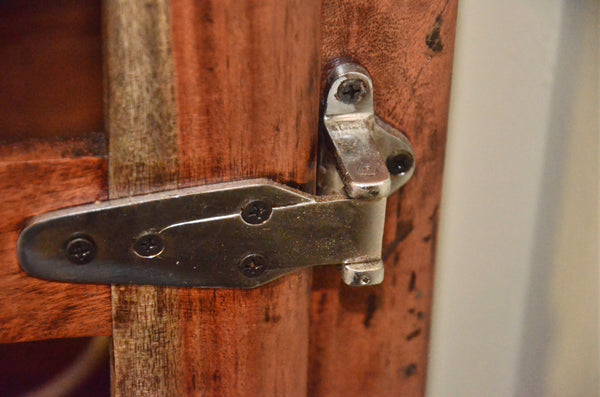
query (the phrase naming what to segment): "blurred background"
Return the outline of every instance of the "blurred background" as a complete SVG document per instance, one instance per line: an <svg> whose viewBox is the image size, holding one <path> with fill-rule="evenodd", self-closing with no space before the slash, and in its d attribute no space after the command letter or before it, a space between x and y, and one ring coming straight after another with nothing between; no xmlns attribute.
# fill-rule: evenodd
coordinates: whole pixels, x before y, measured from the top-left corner
<svg viewBox="0 0 600 397"><path fill-rule="evenodd" d="M428 383L428 397L477 396L600 396L599 374L599 196L599 150L600 2L596 0L460 0L444 188L437 262Z"/></svg>

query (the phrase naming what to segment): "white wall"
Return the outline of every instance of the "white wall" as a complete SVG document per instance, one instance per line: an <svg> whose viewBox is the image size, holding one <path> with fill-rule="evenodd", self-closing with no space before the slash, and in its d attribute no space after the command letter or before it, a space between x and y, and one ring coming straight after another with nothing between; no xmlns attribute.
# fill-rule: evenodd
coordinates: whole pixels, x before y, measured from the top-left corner
<svg viewBox="0 0 600 397"><path fill-rule="evenodd" d="M533 396L600 396L599 343L600 262L599 257L599 185L600 1L594 0L460 0L448 146L438 251L428 387L428 397Z"/></svg>

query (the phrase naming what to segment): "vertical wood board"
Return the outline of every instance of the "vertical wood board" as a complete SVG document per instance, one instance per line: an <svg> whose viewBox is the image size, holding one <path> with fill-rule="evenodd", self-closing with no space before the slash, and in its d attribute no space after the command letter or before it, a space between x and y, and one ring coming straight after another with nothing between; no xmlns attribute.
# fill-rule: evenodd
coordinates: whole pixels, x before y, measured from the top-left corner
<svg viewBox="0 0 600 397"><path fill-rule="evenodd" d="M107 0L104 5L105 29L105 105L106 125L109 136L109 195L110 199L176 188L178 171L178 132L170 28L170 8L167 0L158 0L142 2L121 0ZM179 330L179 302L177 290L163 287L113 285L111 290L112 300L113 343L111 367L112 381L111 387L113 396L152 395L183 395L185 367L181 349L182 342Z"/></svg>
<svg viewBox="0 0 600 397"><path fill-rule="evenodd" d="M124 3L108 1L105 13L107 20L108 127L110 136L109 181L111 197L217 181L262 177L268 177L307 188L314 186L314 161L318 115L320 4L315 1L312 8L300 1L236 2L207 1L201 4L185 0L173 0L171 17L163 1L153 2L165 19L171 19L175 78L169 80L164 68L156 65L156 73L144 74L148 64L167 62L168 52L146 52L133 57L138 45L167 49L163 24ZM114 355L114 395L157 394L161 395L305 395L308 341L309 272L299 272L267 286L253 291L180 289L148 287L113 287ZM175 110L168 101L166 111L148 92L170 93L174 84L179 114L174 120ZM144 124L155 112L168 115ZM143 34L143 40L128 42L137 34ZM144 59L145 65L138 65L136 59ZM170 144L176 136L176 151Z"/></svg>
<svg viewBox="0 0 600 397"><path fill-rule="evenodd" d="M320 396L364 395L369 396L395 395L412 396L424 395L432 290L432 281L444 157L457 1L406 1L378 0L366 2L347 0L325 0L323 4L322 37L323 64L343 56L352 59L366 67L373 79L375 113L405 133L413 144L416 156L416 171L411 181L388 200L384 242L385 279L382 285L373 288L351 289L343 285L332 269L315 269L313 276L313 295L311 307L311 335L309 369L309 395Z"/></svg>

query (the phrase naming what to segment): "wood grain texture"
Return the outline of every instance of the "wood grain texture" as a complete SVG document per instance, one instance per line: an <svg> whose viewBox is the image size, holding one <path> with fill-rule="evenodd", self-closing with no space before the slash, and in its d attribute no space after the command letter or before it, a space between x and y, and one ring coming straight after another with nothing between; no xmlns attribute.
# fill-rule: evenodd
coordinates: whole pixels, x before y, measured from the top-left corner
<svg viewBox="0 0 600 397"><path fill-rule="evenodd" d="M400 192L389 198L384 240L385 280L381 286L357 290L344 287L332 269L315 269L311 310L311 330L309 382L309 396L345 396L349 395L380 396L388 395L419 396L424 395L432 290L432 280L444 155L457 1L405 1L379 0L364 2L349 0L325 0L323 4L323 63L339 57L351 57L366 67L374 81L376 114L406 133L414 147L417 161L415 176Z"/></svg>
<svg viewBox="0 0 600 397"><path fill-rule="evenodd" d="M108 0L104 2L105 30L105 122L109 136L109 197L114 198L171 189L177 187L178 163L178 135L173 64L170 39L171 24L169 2L165 0L133 1Z"/></svg>
<svg viewBox="0 0 600 397"><path fill-rule="evenodd" d="M3 199L0 208L0 337L0 343L16 342L54 338L110 334L110 289L106 286L80 285L49 282L29 277L19 269L16 257L16 240L27 218L53 210L106 199L106 152L103 125L100 1L59 0L50 2L42 0L0 1L0 157L0 189Z"/></svg>
<svg viewBox="0 0 600 397"><path fill-rule="evenodd" d="M180 185L185 186L198 180L214 182L257 177L266 177L301 187L308 191L314 190L319 94L320 54L320 0L270 0L258 2L250 0L205 1L173 0L173 38L176 67L181 147L180 168ZM194 371L187 375L189 391L196 394L234 396L305 396L306 390L310 272L298 272L272 284L250 291L202 291L182 290L182 306L186 339L186 354Z"/></svg>
<svg viewBox="0 0 600 397"><path fill-rule="evenodd" d="M0 189L3 199L0 209L0 299L2 303L0 313L0 343L92 335L107 335L111 334L110 321L109 290L108 286L80 285L50 282L29 277L19 268L16 257L16 246L18 235L26 219L53 210L106 199L106 159L99 156L104 153L104 139L102 135L95 134L89 137L65 139L50 141L29 140L0 147Z"/></svg>
<svg viewBox="0 0 600 397"><path fill-rule="evenodd" d="M135 130L145 143L162 142L153 154L161 158L148 168L143 158L137 158L132 179L122 179L119 190L126 194L208 182L263 176L311 189L314 182L314 155L319 76L318 28L322 25L324 63L338 57L352 57L369 69L375 84L376 113L409 135L417 155L417 171L412 181L389 201L385 236L386 280L382 286L361 290L344 288L334 269L316 269L310 305L306 297L311 283L308 273L294 274L267 287L251 291L236 291L130 288L118 292L116 306L132 309L113 313L124 324L131 315L140 321L118 331L125 335L147 335L140 359L159 368L174 368L165 386L169 390L211 395L423 395L436 232L451 69L456 1L440 2L378 0L367 2L325 0L321 21L319 2L277 2L172 0L173 53L175 60L177 115L158 113L144 119L128 119L120 128ZM98 139L14 142L0 147L0 188L5 198L0 234L0 343L69 336L110 334L109 288L51 283L24 276L15 261L15 243L24 218L51 210L106 198L106 165ZM133 108L148 111L153 102L143 104L143 94ZM310 306L310 365L306 357ZM158 76L168 76L161 62L154 65ZM158 93L169 98L169 89L160 84ZM149 130L152 138L147 140L140 125ZM140 390L152 388L150 379ZM156 126L166 120L165 130ZM125 367L135 365L123 358Z"/></svg>
<svg viewBox="0 0 600 397"><path fill-rule="evenodd" d="M171 129L172 120L157 120L158 130L179 138L177 162L171 161L171 151L161 152L161 140L149 139L142 146L133 141L119 119L124 113L135 112L127 118L143 118L157 104L146 99L129 105L132 95L124 96L126 110L107 120L111 140L110 167L120 167L115 162L133 162L119 147L127 141L141 152L135 164L141 167L117 188L110 183L111 196L179 186L252 177L269 177L307 188L314 186L314 162L318 113L320 2L288 1L208 1L200 3L186 0L173 0L172 4L173 52L175 57L179 132ZM299 272L270 285L253 291L180 289L143 287L113 287L114 355L114 395L305 395L308 346L309 272ZM138 76L132 72L121 74L146 89L170 92L169 81L157 79L155 74ZM122 80L111 77L110 68L129 68L128 64L109 52L108 84L117 94ZM142 160L151 154L159 165L164 155L168 160L156 169ZM126 18L129 24L136 18L142 24L139 11ZM114 134L128 135L113 147ZM157 63L166 60L149 53ZM128 40L128 33L123 33L118 40ZM145 44L159 39L146 37ZM152 31L165 39L164 32Z"/></svg>
<svg viewBox="0 0 600 397"><path fill-rule="evenodd" d="M171 38L170 2L163 0L139 1L107 0L104 4L105 38L105 105L106 125L109 136L109 195L111 199L176 188L178 171L178 134ZM111 289L113 340L111 367L111 387L113 396L183 396L185 360L182 356L179 326L179 302L176 290L162 287L113 285Z"/></svg>
<svg viewBox="0 0 600 397"><path fill-rule="evenodd" d="M33 137L71 136L89 132L103 131L100 0L57 0L53 1L39 0L12 0L0 2L0 140L5 141Z"/></svg>
<svg viewBox="0 0 600 397"><path fill-rule="evenodd" d="M213 182L260 177L265 177L314 190L315 175L316 131L318 116L320 65L320 0L250 1L229 0L196 2L191 0L173 0L174 44L177 68L181 139L181 167L180 184L193 183L199 179Z"/></svg>

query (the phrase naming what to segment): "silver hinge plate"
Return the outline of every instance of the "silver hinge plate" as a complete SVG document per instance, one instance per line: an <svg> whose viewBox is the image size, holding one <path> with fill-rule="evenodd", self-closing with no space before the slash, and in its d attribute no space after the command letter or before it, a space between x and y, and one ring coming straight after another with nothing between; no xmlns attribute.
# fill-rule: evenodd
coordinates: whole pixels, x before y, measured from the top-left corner
<svg viewBox="0 0 600 397"><path fill-rule="evenodd" d="M377 118L373 112L372 83L366 71L356 64L346 63L335 68L328 79L321 137L327 142L320 151L319 196L310 195L266 179L259 179L197 187L114 200L57 211L33 218L18 238L19 265L30 275L48 280L78 283L135 284L215 288L252 288L262 285L296 269L319 265L338 265L345 283L354 286L375 285L383 280L382 244L386 197L408 181L414 170L414 155L409 142L403 135Z"/></svg>

